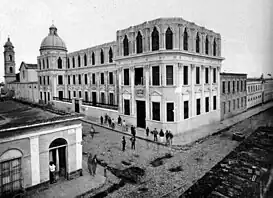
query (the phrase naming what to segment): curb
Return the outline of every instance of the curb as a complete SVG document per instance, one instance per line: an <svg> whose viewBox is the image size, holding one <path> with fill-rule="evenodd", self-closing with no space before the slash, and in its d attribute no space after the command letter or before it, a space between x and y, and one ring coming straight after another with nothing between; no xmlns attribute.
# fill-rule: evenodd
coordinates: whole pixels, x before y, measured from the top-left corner
<svg viewBox="0 0 273 198"><path fill-rule="evenodd" d="M82 198L91 193L94 191L98 190L99 189L105 185L106 181L107 178L105 178L104 182L97 187L91 189L83 193L76 196L74 197L77 198Z"/></svg>

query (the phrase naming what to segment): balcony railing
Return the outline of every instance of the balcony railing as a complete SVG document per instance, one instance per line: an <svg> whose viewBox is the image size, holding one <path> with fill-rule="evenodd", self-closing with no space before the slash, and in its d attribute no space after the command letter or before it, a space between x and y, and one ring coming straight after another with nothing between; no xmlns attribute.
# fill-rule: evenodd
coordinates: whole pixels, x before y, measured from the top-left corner
<svg viewBox="0 0 273 198"><path fill-rule="evenodd" d="M53 100L65 102L72 103L72 99L66 98L53 97Z"/></svg>
<svg viewBox="0 0 273 198"><path fill-rule="evenodd" d="M94 103L90 101L82 101L83 106L84 105L98 107L107 109L118 110L118 105L109 104L99 103Z"/></svg>

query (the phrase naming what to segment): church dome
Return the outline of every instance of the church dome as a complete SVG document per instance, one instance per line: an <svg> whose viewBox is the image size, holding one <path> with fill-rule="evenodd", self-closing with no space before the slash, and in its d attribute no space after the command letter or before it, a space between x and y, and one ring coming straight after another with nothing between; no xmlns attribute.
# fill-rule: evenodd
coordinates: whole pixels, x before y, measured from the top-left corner
<svg viewBox="0 0 273 198"><path fill-rule="evenodd" d="M9 36L8 39L4 46L5 47L12 47L13 49L13 44L11 42Z"/></svg>
<svg viewBox="0 0 273 198"><path fill-rule="evenodd" d="M47 37L44 38L41 44L40 49L41 50L50 50L54 49L67 51L67 49L65 44L63 40L58 36L57 32L57 28L53 25L49 28L49 33Z"/></svg>

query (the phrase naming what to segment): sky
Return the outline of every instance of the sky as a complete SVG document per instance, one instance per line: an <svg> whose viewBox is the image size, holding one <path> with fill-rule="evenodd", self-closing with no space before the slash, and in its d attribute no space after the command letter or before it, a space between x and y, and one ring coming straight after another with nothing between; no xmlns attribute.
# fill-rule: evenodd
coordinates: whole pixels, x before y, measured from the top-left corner
<svg viewBox="0 0 273 198"><path fill-rule="evenodd" d="M3 46L9 36L15 48L16 72L18 70L22 61L29 63L37 63L37 57L39 54L39 49L42 39L48 35L49 29L53 21L58 30L58 34L65 42L69 52L75 51L116 40L116 31L151 20L162 17L179 17L205 27L221 34L222 40L222 55L225 59L222 64L221 72L247 73L249 77L260 77L263 72L265 77L269 73L273 74L273 10L273 0L267 0L186 0L73 0L0 0L0 43L2 47L2 53L4 50ZM0 82L3 81L4 71L4 60L3 53L0 57Z"/></svg>

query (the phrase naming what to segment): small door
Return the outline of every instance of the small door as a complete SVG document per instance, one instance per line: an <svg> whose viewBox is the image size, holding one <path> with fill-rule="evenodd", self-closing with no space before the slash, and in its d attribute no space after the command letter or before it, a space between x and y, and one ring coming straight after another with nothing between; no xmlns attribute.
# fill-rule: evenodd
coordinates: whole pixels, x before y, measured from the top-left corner
<svg viewBox="0 0 273 198"><path fill-rule="evenodd" d="M79 100L75 99L75 112L79 113Z"/></svg>
<svg viewBox="0 0 273 198"><path fill-rule="evenodd" d="M137 108L137 127L144 128L146 128L146 112L145 101L136 101L137 105L136 104Z"/></svg>

